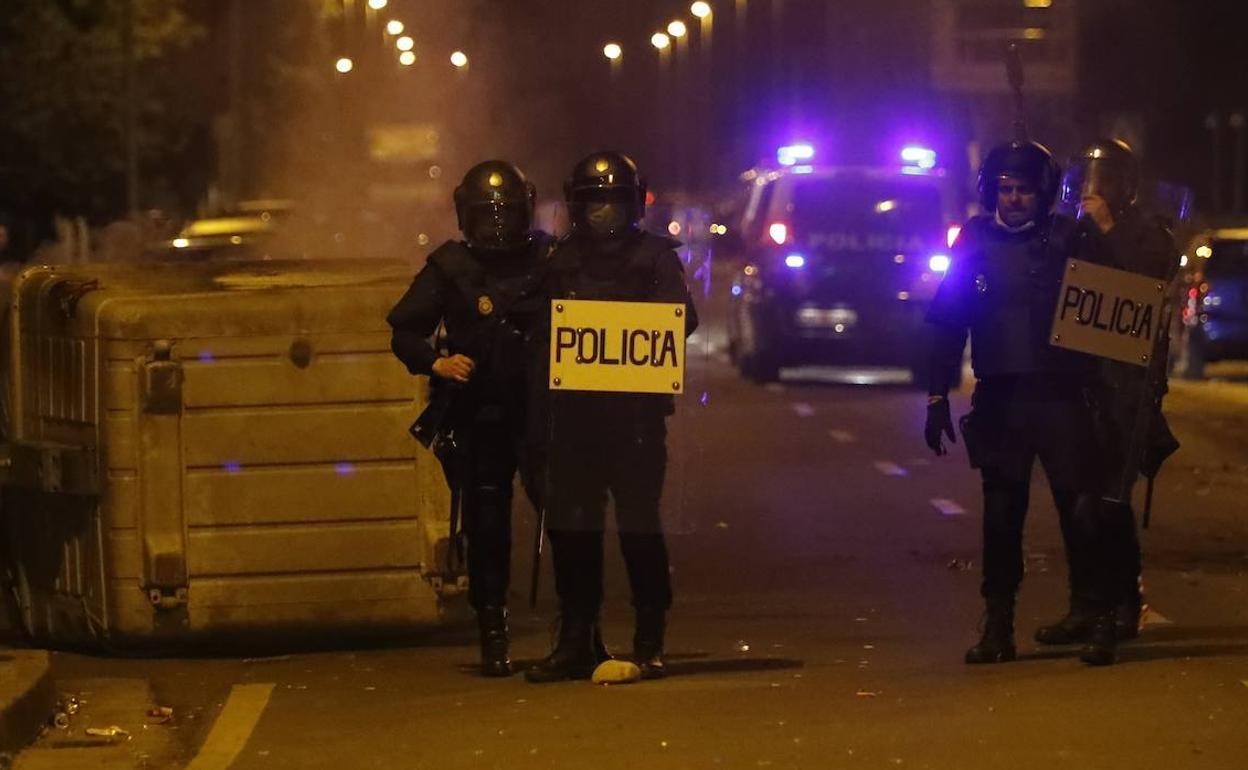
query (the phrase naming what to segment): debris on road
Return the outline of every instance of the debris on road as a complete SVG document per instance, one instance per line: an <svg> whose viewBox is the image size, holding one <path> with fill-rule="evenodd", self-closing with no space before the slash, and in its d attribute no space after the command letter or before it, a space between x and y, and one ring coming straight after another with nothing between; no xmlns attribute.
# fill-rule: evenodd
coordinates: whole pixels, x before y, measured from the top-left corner
<svg viewBox="0 0 1248 770"><path fill-rule="evenodd" d="M930 500L930 504L941 514L947 516L958 516L966 514L967 510L953 500L944 498L935 498Z"/></svg>
<svg viewBox="0 0 1248 770"><path fill-rule="evenodd" d="M154 707L148 710L147 714L152 724L164 724L172 721L174 714L174 710L170 707L159 706L161 707Z"/></svg>
<svg viewBox="0 0 1248 770"><path fill-rule="evenodd" d="M873 698L877 697L878 693L874 691L869 691L860 689L856 692L857 697L864 698Z"/></svg>
<svg viewBox="0 0 1248 770"><path fill-rule="evenodd" d="M954 558L946 564L947 568L951 570L962 571L968 571L974 568L973 561Z"/></svg>
<svg viewBox="0 0 1248 770"><path fill-rule="evenodd" d="M128 740L132 737L130 733L119 726L114 725L104 728L86 728L85 733L90 736L114 738L124 738Z"/></svg>
<svg viewBox="0 0 1248 770"><path fill-rule="evenodd" d="M607 660L596 667L592 675L592 683L606 685L617 684L628 684L638 681L641 677L641 672L638 666L630 661L620 660Z"/></svg>
<svg viewBox="0 0 1248 770"><path fill-rule="evenodd" d="M736 642L735 649L739 652L744 653L750 651L750 647L749 643L744 640L739 640Z"/></svg>

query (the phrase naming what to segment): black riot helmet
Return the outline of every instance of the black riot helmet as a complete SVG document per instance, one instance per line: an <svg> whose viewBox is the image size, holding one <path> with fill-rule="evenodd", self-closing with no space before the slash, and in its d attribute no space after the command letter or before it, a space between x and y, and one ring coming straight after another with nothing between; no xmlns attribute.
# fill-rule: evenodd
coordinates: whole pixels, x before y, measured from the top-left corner
<svg viewBox="0 0 1248 770"><path fill-rule="evenodd" d="M1140 170L1138 161L1130 146L1124 141L1116 139L1101 139L1084 148L1072 161L1063 178L1062 185L1062 201L1071 206L1078 206L1084 196L1097 195L1104 199L1113 213L1119 214L1135 203L1138 197L1140 184Z"/></svg>
<svg viewBox="0 0 1248 770"><path fill-rule="evenodd" d="M617 152L605 151L589 155L575 165L570 177L565 184L565 192L570 218L574 232L594 238L618 238L638 229L645 210L646 184L639 174L635 163L627 156Z"/></svg>
<svg viewBox="0 0 1248 770"><path fill-rule="evenodd" d="M527 243L533 222L536 193L534 186L516 166L504 161L491 160L480 163L470 169L454 192L454 197L459 227L470 247L491 250L507 250Z"/></svg>
<svg viewBox="0 0 1248 770"><path fill-rule="evenodd" d="M1045 214L1050 211L1056 199L1061 178L1061 169L1048 149L1039 143L1015 141L994 147L988 154L981 166L978 179L978 190L982 207L989 212L996 210L998 181L1004 176L1017 176L1030 182L1036 187L1040 214Z"/></svg>

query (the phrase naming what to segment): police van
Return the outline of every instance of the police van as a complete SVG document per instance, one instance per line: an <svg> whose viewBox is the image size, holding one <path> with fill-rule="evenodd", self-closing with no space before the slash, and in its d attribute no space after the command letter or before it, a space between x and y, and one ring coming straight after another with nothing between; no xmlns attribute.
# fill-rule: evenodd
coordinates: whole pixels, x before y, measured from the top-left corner
<svg viewBox="0 0 1248 770"><path fill-rule="evenodd" d="M784 366L876 366L909 369L916 382L923 366L924 312L950 263L949 251L960 219L953 190L930 148L905 147L896 165L863 167L817 165L810 145L796 145L780 149L778 169L747 171L742 178L749 190L741 223L743 263L732 278L728 353L743 376L758 382L775 381Z"/></svg>

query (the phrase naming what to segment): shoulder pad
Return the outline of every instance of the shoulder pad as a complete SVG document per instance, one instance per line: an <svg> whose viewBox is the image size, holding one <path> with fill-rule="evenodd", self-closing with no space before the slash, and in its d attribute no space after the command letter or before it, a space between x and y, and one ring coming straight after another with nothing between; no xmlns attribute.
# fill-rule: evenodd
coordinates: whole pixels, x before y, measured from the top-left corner
<svg viewBox="0 0 1248 770"><path fill-rule="evenodd" d="M428 262L446 270L452 270L462 266L465 260L473 264L477 263L464 243L460 241L448 240L432 252L427 259Z"/></svg>
<svg viewBox="0 0 1248 770"><path fill-rule="evenodd" d="M972 246L986 234L993 225L994 221L992 216L980 214L973 217L966 221L955 244L960 250Z"/></svg>

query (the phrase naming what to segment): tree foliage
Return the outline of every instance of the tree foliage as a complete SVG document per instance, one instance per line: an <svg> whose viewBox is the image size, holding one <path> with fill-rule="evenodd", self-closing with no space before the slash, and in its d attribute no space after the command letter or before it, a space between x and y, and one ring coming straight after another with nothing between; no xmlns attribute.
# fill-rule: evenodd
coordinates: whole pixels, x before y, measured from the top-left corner
<svg viewBox="0 0 1248 770"><path fill-rule="evenodd" d="M99 221L125 211L124 55L122 27L125 3L133 2L134 52L140 86L138 93L140 157L145 168L157 167L180 143L169 140L188 128L172 124L161 103L158 78L164 56L191 40L197 31L183 11L183 0L3 0L0 4L0 160L0 207L20 212L27 217L45 217L53 213L83 215Z"/></svg>

